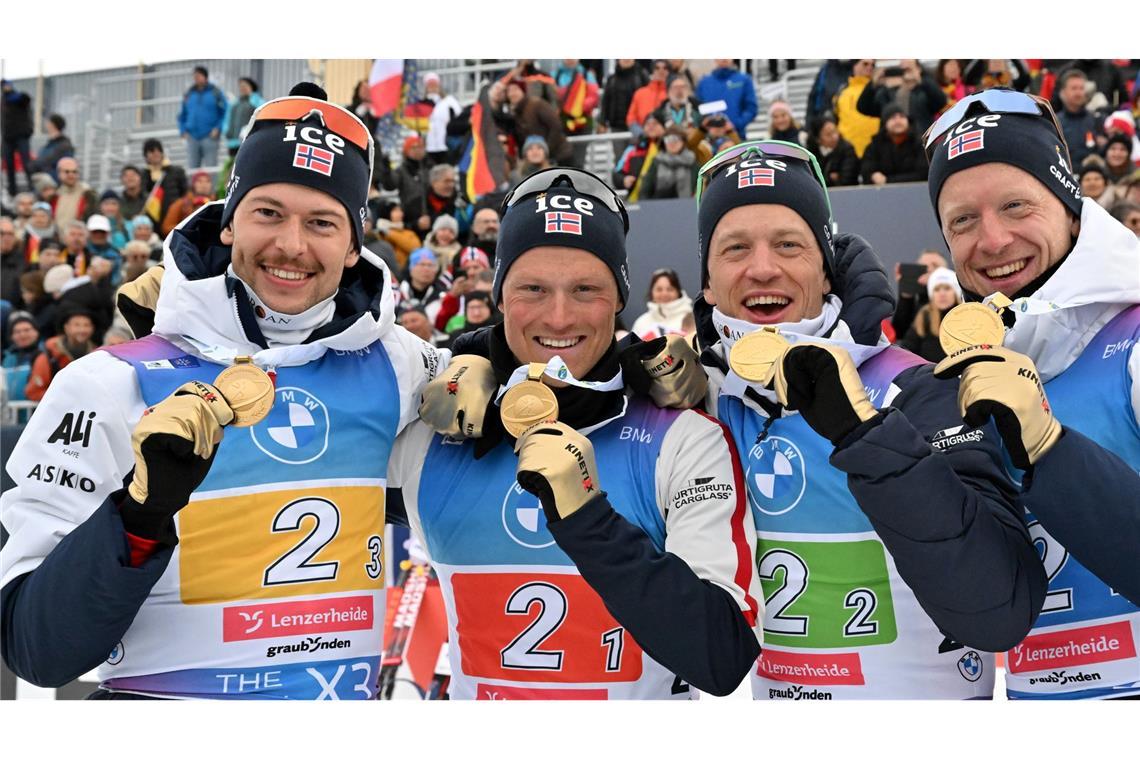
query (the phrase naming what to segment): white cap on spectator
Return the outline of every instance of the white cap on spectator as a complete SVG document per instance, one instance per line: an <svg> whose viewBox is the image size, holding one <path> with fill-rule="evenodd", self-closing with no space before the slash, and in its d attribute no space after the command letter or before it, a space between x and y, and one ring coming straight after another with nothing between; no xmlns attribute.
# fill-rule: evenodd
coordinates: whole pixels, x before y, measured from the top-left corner
<svg viewBox="0 0 1140 760"><path fill-rule="evenodd" d="M43 281L44 291L53 295L59 293L67 282L74 278L74 270L69 264L59 264L54 266L45 273Z"/></svg>
<svg viewBox="0 0 1140 760"><path fill-rule="evenodd" d="M111 232L111 227L109 219L106 216L98 214L94 214L87 219L87 227L88 231L101 231L109 233Z"/></svg>
<svg viewBox="0 0 1140 760"><path fill-rule="evenodd" d="M423 75L423 81L424 85L425 85L432 81L436 82L438 84L440 81L440 76L438 73L429 71Z"/></svg>
<svg viewBox="0 0 1140 760"><path fill-rule="evenodd" d="M959 301L963 301L963 295L962 290L955 273L947 267L937 267L928 277L927 285L928 297L932 297L935 289L939 285L949 285L955 290Z"/></svg>

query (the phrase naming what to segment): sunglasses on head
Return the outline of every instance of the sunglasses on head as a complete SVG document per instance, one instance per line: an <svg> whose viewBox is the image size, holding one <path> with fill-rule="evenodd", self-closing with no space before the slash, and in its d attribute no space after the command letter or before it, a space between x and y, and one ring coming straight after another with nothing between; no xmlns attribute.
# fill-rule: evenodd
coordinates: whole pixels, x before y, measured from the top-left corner
<svg viewBox="0 0 1140 760"><path fill-rule="evenodd" d="M1068 165L1073 166L1064 134L1055 113L1047 100L1038 96L1002 88L996 88L983 91L963 98L939 117L926 132L923 139L927 160L931 160L940 138L944 137L970 113L982 111L997 114L1016 114L1040 117L1050 121L1065 152Z"/></svg>
<svg viewBox="0 0 1140 760"><path fill-rule="evenodd" d="M805 162L809 165L816 179L824 189L824 196L827 202L829 218L833 215L826 187L826 181L817 160L813 154L805 148L797 144L778 140L755 140L743 142L723 150L703 165L699 171L695 195L698 204L710 181L723 169L751 155L761 158L771 157L782 160L787 159Z"/></svg>
<svg viewBox="0 0 1140 760"><path fill-rule="evenodd" d="M371 165L374 142L371 134L366 126L353 114L337 105L324 101L301 96L292 96L267 102L258 108L251 117L251 123L266 120L294 122L303 120L316 112L325 128L355 145L367 154Z"/></svg>
<svg viewBox="0 0 1140 760"><path fill-rule="evenodd" d="M628 215L624 204L612 189L596 176L586 171L565 167L556 167L534 173L507 194L502 204L500 216L504 216L507 210L521 201L531 196L548 191L558 186L566 186L581 194L586 195L600 202L613 212L621 216L626 234L629 229Z"/></svg>

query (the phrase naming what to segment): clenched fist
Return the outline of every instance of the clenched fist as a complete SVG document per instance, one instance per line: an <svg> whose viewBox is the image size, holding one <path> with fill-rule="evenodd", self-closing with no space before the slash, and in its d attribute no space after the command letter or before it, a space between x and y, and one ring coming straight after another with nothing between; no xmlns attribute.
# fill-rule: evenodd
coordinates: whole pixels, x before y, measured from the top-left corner
<svg viewBox="0 0 1140 760"><path fill-rule="evenodd" d="M781 404L792 410L798 410L814 431L837 445L860 424L873 418L877 413L867 396L857 369L848 352L836 346L804 342L791 345L777 363L772 385Z"/></svg>

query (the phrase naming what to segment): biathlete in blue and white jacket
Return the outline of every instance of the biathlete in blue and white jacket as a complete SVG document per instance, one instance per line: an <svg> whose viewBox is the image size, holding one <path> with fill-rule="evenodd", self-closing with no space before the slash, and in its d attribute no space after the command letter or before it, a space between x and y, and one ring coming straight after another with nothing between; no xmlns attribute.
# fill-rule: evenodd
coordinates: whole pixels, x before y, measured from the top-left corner
<svg viewBox="0 0 1140 760"><path fill-rule="evenodd" d="M582 171L558 168L533 175L507 198L500 234L494 294L505 320L489 334L488 358L462 354L427 390L421 415L466 438L437 435L422 423L411 425L398 441L389 476L390 485L401 489L408 518L440 577L449 622L452 697L464 699L689 699L691 687L717 694L729 694L752 668L757 656L758 589L753 561L755 532L744 496L740 463L723 425L700 412L659 409L648 396L628 389L613 339L615 318L629 299L624 240L628 223L622 203L599 179ZM539 363L558 403L558 423L538 422L515 438L496 431L501 407L485 406L496 391L526 383L529 363ZM690 348L688 364L703 396L704 377ZM506 425L521 412L504 397L501 416ZM473 399L462 414L451 411L465 394ZM681 362L670 354L660 364L676 368Z"/></svg>
<svg viewBox="0 0 1140 760"><path fill-rule="evenodd" d="M397 434L415 417L420 391L448 357L395 325L388 270L360 245L373 149L370 133L352 114L321 99L297 95L270 101L257 111L238 154L227 200L207 205L172 232L165 241L165 271L150 336L77 359L56 377L7 463L16 487L3 494L3 659L17 675L40 686L60 686L98 666L100 697L364 699L375 697L384 617L383 535L388 457ZM232 426L267 398L274 402L266 417L252 426ZM234 362L245 367L241 386L212 383ZM259 376L267 396L249 395Z"/></svg>
<svg viewBox="0 0 1140 760"><path fill-rule="evenodd" d="M881 340L868 346L855 341L840 315L842 294L834 293L835 247L865 246L861 240L841 235L833 244L830 205L814 158L800 147L773 140L738 145L703 166L698 187L700 248L704 297L698 304L704 362L710 377L709 407L730 428L739 450L759 542L757 565L765 599L762 654L752 680L757 699L922 698L990 698L994 681L993 651L1013 645L1027 633L1040 607L1046 579L1017 506L1015 489L1003 471L994 429L964 427L956 406L956 388L933 377L930 364ZM733 346L764 326L776 326L787 342L768 358L770 373L751 383L729 368Z"/></svg>
<svg viewBox="0 0 1140 760"><path fill-rule="evenodd" d="M1111 698L1140 695L1140 437L1140 245L1133 233L1080 193L1063 136L1049 104L1037 97L1006 90L990 90L962 100L935 123L925 141L931 164L929 193L968 301L1000 293L1014 302L1004 313L1008 329L1002 347L973 347L950 356L938 366L937 375L961 376L960 405L965 418L977 424L993 415L1003 438L1011 471L1021 480L1021 502L1050 581L1044 607L1030 635L1007 653L1007 687L1012 698Z"/></svg>

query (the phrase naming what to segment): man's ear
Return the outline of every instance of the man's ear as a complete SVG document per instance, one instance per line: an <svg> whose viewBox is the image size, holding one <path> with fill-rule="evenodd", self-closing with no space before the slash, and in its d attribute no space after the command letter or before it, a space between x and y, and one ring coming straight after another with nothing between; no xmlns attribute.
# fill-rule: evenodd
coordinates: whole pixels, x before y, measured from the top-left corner
<svg viewBox="0 0 1140 760"><path fill-rule="evenodd" d="M349 248L346 254L344 265L347 269L355 266L360 257L360 252L353 243L350 243Z"/></svg>
<svg viewBox="0 0 1140 760"><path fill-rule="evenodd" d="M824 278L823 295L827 295L831 293L832 287L830 279L825 276Z"/></svg>
<svg viewBox="0 0 1140 760"><path fill-rule="evenodd" d="M1071 235L1074 240L1079 237L1081 226L1080 217L1072 218L1071 226L1070 227Z"/></svg>
<svg viewBox="0 0 1140 760"><path fill-rule="evenodd" d="M224 244L222 245L232 246L234 242L234 236L232 228L232 221L231 224L223 228L220 233L220 241Z"/></svg>
<svg viewBox="0 0 1140 760"><path fill-rule="evenodd" d="M712 293L712 289L707 287L703 289L703 293L705 302L712 306L716 306L716 300Z"/></svg>

